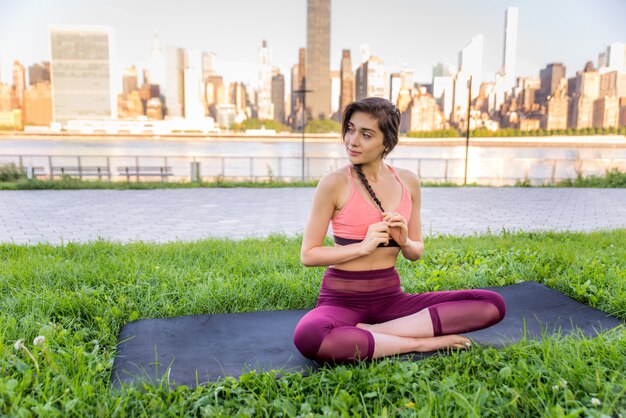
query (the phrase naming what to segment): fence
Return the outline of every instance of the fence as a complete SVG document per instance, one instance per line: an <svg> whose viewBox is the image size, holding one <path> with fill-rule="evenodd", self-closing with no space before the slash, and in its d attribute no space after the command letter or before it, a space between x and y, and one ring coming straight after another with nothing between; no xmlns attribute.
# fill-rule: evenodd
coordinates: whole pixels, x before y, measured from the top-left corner
<svg viewBox="0 0 626 418"><path fill-rule="evenodd" d="M218 179L237 181L249 180L254 181L279 180L288 182L302 179L302 164L304 164L304 180L315 180L349 162L345 157L310 156L303 159L298 156L265 157L261 156L167 156L27 155L0 155L0 166L14 164L32 177L53 179L68 176L84 179L97 179L113 181L140 181L155 180L166 181L214 181ZM626 159L603 158L585 159L497 158L470 158L468 162L468 182L495 185L511 185L518 181L528 181L534 184L552 183L579 175L602 175L607 170L615 168L626 171ZM462 183L465 169L465 160L461 158L387 158L389 164L416 172L423 181Z"/></svg>

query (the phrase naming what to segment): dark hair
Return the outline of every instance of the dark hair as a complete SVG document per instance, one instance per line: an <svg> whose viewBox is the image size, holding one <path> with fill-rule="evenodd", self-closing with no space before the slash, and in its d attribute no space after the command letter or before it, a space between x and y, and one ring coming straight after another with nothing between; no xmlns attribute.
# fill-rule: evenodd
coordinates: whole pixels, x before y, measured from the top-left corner
<svg viewBox="0 0 626 418"><path fill-rule="evenodd" d="M343 112L342 127L342 139L345 137L351 117L356 112L363 112L369 114L377 120L379 128L384 135L383 144L385 147L383 154L383 158L393 150L397 144L401 117L400 112L396 106L387 99L376 97L370 97L362 100L353 102L346 106Z"/></svg>
<svg viewBox="0 0 626 418"><path fill-rule="evenodd" d="M375 97L371 97L362 100L353 102L348 105L343 112L342 129L342 139L345 137L351 117L356 112L363 112L372 116L377 120L379 128L382 132L384 136L383 143L385 147L383 154L383 158L393 150L398 142L398 135L401 117L400 112L396 106L386 99ZM369 193L382 212L384 212L381 202L377 197L362 171L361 166L357 164L355 167L357 174Z"/></svg>

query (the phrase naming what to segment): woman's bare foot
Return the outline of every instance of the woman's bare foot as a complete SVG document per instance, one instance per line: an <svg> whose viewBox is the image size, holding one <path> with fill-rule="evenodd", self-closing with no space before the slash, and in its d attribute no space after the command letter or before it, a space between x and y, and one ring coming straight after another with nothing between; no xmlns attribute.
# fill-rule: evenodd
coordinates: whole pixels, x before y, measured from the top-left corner
<svg viewBox="0 0 626 418"><path fill-rule="evenodd" d="M415 338L418 348L416 351L424 352L429 351L433 351L441 349L469 349L471 346L471 342L468 338L458 335L441 335L443 336L420 338Z"/></svg>
<svg viewBox="0 0 626 418"><path fill-rule="evenodd" d="M405 343L403 346L402 352L408 352L405 350L421 352L435 351L441 349L469 349L471 346L471 340L462 336L452 334L454 335L447 335L428 337L398 337L400 338L404 338ZM365 329L377 335L385 335L377 333L375 323L374 325L361 323L354 325L358 328ZM410 347L406 347L408 343Z"/></svg>

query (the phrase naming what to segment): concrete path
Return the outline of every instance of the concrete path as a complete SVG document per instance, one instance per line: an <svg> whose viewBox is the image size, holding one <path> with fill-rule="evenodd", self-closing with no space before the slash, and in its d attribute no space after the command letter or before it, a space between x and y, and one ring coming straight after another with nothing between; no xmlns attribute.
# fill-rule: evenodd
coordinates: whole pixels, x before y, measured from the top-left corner
<svg viewBox="0 0 626 418"><path fill-rule="evenodd" d="M0 191L0 242L12 242L22 244L74 242L85 242L100 239L123 242L138 241L164 242L178 240L191 241L211 237L228 237L238 239L249 237L262 237L272 233L297 234L302 233L310 210L313 192L312 188L291 188L257 189L233 188L217 189L102 190L34 191ZM455 234L464 235L476 233L527 230L585 231L626 227L626 189L500 188L423 188L422 193L422 222L425 235Z"/></svg>

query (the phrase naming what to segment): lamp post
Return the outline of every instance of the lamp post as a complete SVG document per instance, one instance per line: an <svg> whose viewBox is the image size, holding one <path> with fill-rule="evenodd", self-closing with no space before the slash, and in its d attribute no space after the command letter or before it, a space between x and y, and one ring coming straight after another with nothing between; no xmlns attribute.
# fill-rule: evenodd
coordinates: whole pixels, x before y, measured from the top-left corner
<svg viewBox="0 0 626 418"><path fill-rule="evenodd" d="M472 74L470 77L468 84L469 89L468 96L467 124L466 137L465 163L464 186L467 184L468 160L469 139L470 133L470 117L472 86Z"/></svg>
<svg viewBox="0 0 626 418"><path fill-rule="evenodd" d="M301 176L302 178L302 182L306 181L305 180L305 169L304 171L305 163L305 137L306 115L306 93L312 92L314 90L306 90L306 80L302 80L302 88L293 92L300 94L302 101L302 118L303 122L302 127L302 144L301 149L302 161L301 166L302 164L302 172Z"/></svg>

